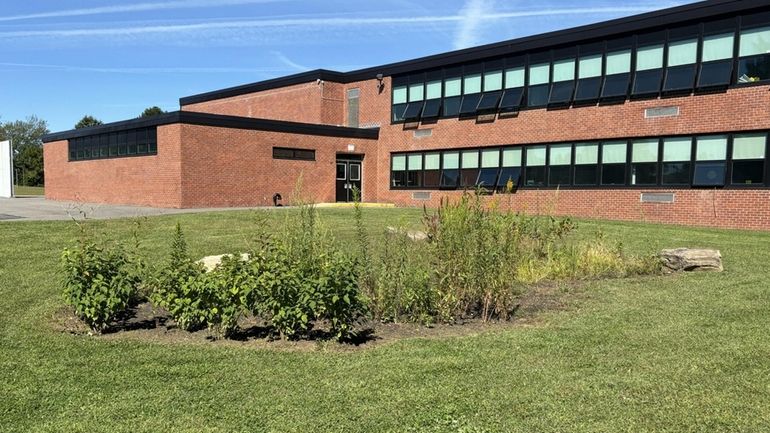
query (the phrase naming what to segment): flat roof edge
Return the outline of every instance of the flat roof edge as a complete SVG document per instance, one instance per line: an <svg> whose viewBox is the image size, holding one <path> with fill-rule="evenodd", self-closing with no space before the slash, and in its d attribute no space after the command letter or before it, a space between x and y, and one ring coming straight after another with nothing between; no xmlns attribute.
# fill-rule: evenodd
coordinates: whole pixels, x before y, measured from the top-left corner
<svg viewBox="0 0 770 433"><path fill-rule="evenodd" d="M253 130L269 131L296 134L349 138L376 139L379 137L379 128L372 128L368 129L305 123L267 119L263 119L184 111L177 111L156 116L116 122L85 128L52 133L43 136L42 141L46 143L99 134L117 132L132 129L173 124L180 124Z"/></svg>
<svg viewBox="0 0 770 433"><path fill-rule="evenodd" d="M707 0L600 22L546 33L534 35L448 52L346 72L335 72L321 69L223 89L180 98L180 106L221 99L308 82L319 79L343 83L347 83L372 79L379 73L388 76L472 61L477 61L490 57L519 54L524 52L573 43L579 44L592 40L605 38L690 21L743 12L768 6L767 0Z"/></svg>

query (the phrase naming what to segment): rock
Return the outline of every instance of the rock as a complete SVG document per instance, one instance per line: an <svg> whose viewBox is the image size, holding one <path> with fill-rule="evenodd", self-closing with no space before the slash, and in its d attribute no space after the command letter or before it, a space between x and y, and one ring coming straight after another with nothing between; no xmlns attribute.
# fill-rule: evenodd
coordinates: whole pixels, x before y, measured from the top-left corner
<svg viewBox="0 0 770 433"><path fill-rule="evenodd" d="M225 256L233 256L230 254L224 254L220 255L207 256L195 262L203 265L207 272L209 272L216 268L222 261ZM241 256L241 260L244 261L249 260L250 256L244 252Z"/></svg>
<svg viewBox="0 0 770 433"><path fill-rule="evenodd" d="M664 271L668 272L697 271L706 271L723 272L722 258L719 250L678 248L662 250L660 256L662 260Z"/></svg>
<svg viewBox="0 0 770 433"><path fill-rule="evenodd" d="M391 235L404 235L412 241L417 242L425 241L429 238L426 232L420 231L414 231L391 227L386 227L386 234Z"/></svg>

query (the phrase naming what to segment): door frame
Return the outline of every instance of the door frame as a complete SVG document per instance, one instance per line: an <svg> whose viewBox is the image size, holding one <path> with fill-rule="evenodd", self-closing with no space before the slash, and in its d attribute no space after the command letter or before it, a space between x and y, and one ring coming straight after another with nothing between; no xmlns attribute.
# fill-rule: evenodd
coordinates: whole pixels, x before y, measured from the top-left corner
<svg viewBox="0 0 770 433"><path fill-rule="evenodd" d="M338 163L346 163L346 182L350 182L350 168L349 170L350 163L355 163L359 164L359 175L361 187L360 190L360 201L363 202L364 192L364 177L363 173L364 167L363 161L364 163L365 154L360 154L338 153L337 152L335 162L335 202L336 200L336 169ZM341 203L348 203L352 202L352 196L351 199Z"/></svg>

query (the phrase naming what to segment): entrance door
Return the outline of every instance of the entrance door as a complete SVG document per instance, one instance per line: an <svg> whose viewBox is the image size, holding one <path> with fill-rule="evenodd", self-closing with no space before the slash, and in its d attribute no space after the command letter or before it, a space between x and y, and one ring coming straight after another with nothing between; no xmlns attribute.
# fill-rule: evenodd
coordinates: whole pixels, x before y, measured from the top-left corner
<svg viewBox="0 0 770 433"><path fill-rule="evenodd" d="M336 162L336 202L350 202L354 201L354 187L361 193L362 185L362 161L361 156L352 155L344 156L340 155Z"/></svg>

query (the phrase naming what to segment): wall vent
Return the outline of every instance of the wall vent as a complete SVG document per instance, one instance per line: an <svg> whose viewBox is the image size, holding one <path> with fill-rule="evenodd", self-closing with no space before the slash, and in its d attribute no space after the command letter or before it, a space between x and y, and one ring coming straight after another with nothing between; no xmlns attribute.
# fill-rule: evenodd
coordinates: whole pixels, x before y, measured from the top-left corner
<svg viewBox="0 0 770 433"><path fill-rule="evenodd" d="M420 192L413 192L412 195L412 199L415 200L426 201L431 199L431 192L426 192L422 191Z"/></svg>
<svg viewBox="0 0 770 433"><path fill-rule="evenodd" d="M675 203L675 193L641 193L640 201L643 203Z"/></svg>
<svg viewBox="0 0 770 433"><path fill-rule="evenodd" d="M422 130L417 130L413 131L414 138L422 138L431 137L432 135L432 129L420 129Z"/></svg>
<svg viewBox="0 0 770 433"><path fill-rule="evenodd" d="M649 108L645 109L645 118L649 119L654 118L671 117L675 117L680 115L680 111L678 106L670 106L666 107L659 107Z"/></svg>

